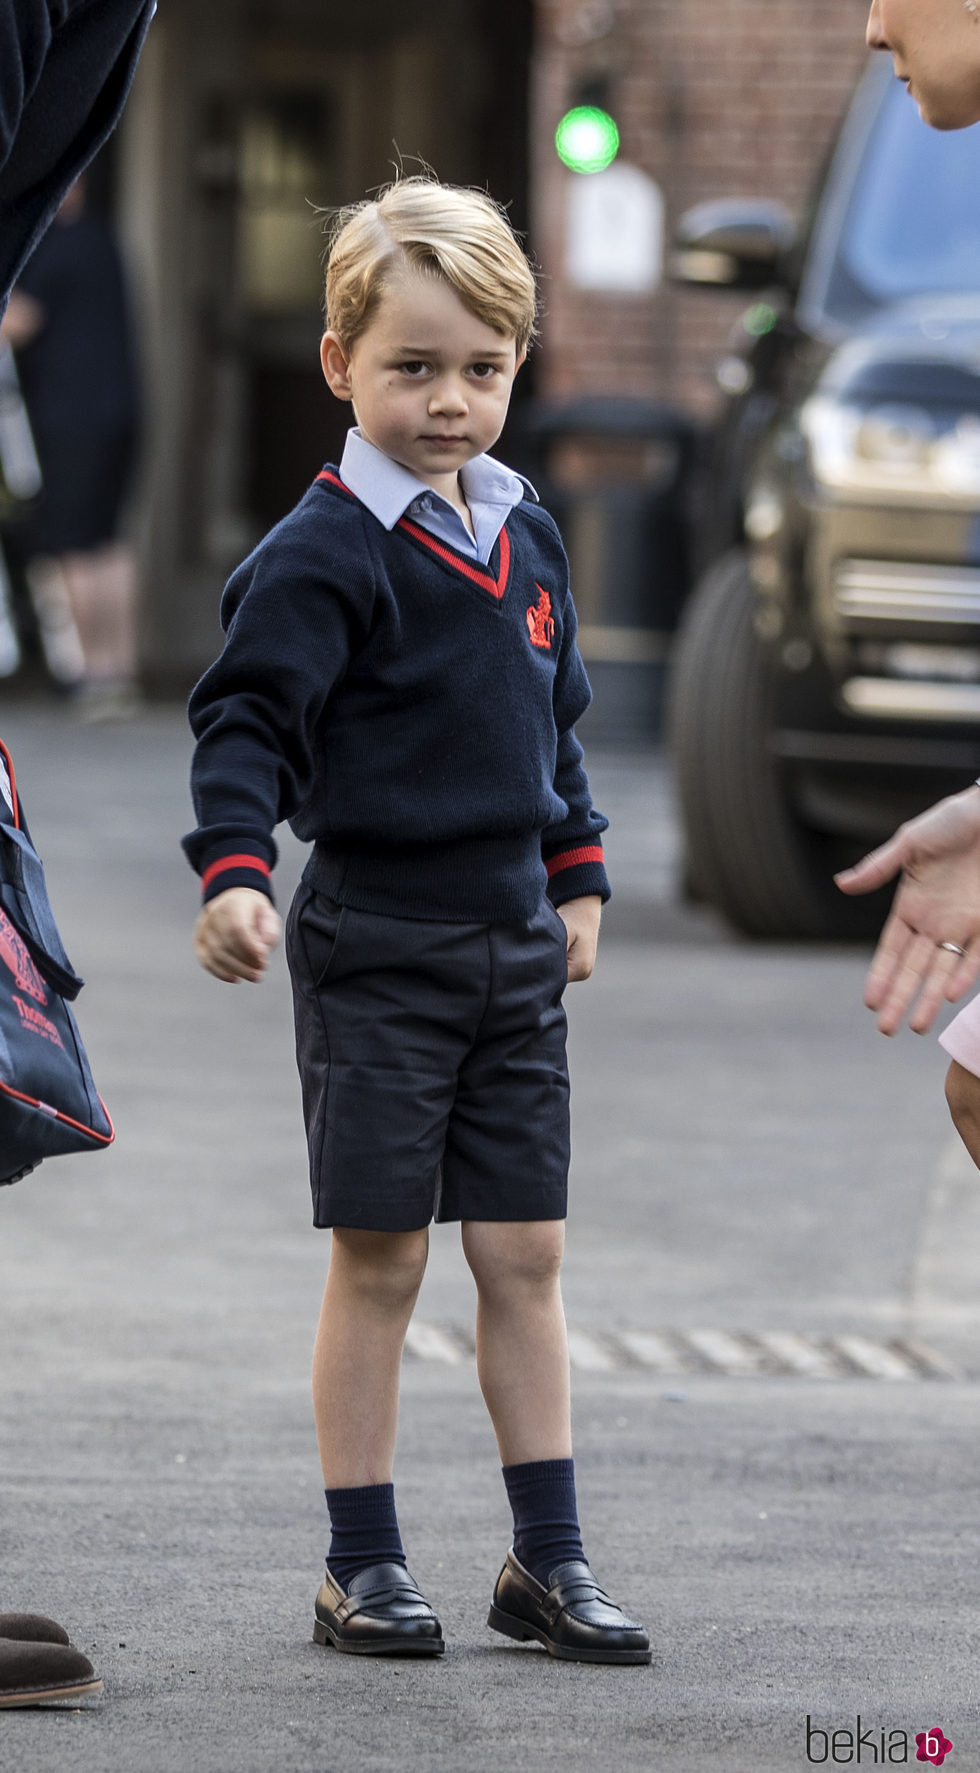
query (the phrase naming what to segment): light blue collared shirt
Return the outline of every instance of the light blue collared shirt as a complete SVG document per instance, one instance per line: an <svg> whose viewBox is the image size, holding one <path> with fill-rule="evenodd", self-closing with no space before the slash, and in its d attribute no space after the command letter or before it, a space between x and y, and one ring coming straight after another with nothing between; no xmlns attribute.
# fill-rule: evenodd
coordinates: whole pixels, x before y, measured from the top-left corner
<svg viewBox="0 0 980 1773"><path fill-rule="evenodd" d="M474 532L472 536L459 512L440 494L374 446L354 427L348 432L339 472L345 484L389 531L403 517L407 516L458 552L488 565L493 546L511 510L522 501L526 487L537 498L529 483L490 456L481 454L460 469L460 482L470 512Z"/></svg>

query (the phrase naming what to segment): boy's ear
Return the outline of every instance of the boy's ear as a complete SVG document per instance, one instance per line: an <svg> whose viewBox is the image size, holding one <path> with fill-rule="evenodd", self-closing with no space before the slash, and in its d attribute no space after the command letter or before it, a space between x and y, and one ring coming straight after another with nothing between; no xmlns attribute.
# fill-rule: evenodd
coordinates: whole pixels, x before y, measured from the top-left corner
<svg viewBox="0 0 980 1773"><path fill-rule="evenodd" d="M525 361L527 356L527 350L525 347L517 356L514 372L515 378L517 373Z"/></svg>
<svg viewBox="0 0 980 1773"><path fill-rule="evenodd" d="M338 399L350 401L352 397L349 368L349 359L337 334L332 330L328 330L321 340L320 357L323 374L329 388Z"/></svg>

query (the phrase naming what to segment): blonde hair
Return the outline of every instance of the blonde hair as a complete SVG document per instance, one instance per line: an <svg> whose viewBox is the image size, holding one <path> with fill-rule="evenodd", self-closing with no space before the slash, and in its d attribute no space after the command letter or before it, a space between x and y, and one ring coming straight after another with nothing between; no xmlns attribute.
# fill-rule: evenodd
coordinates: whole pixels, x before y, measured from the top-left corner
<svg viewBox="0 0 980 1773"><path fill-rule="evenodd" d="M481 190L444 185L426 176L399 177L377 197L337 211L330 232L326 281L326 323L348 350L369 323L386 288L403 265L442 277L475 316L499 333L515 338L519 356L526 349L534 333L536 294L534 275L503 209Z"/></svg>

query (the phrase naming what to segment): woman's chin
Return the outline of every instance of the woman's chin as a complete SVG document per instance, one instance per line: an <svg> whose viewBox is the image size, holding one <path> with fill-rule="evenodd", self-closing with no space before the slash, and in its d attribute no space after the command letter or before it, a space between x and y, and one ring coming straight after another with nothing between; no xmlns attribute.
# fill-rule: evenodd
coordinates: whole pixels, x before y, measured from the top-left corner
<svg viewBox="0 0 980 1773"><path fill-rule="evenodd" d="M921 119L930 127L941 132L950 132L972 126L980 121L980 80L977 92L968 96L942 91L933 97L910 88L910 94L917 106Z"/></svg>

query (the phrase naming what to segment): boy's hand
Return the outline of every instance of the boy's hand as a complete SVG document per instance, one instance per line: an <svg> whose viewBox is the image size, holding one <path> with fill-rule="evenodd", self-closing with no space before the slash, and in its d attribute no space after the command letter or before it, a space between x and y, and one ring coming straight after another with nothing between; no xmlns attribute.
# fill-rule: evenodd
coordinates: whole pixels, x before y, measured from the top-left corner
<svg viewBox="0 0 980 1773"><path fill-rule="evenodd" d="M233 887L216 896L203 907L195 926L194 949L200 964L215 977L225 982L260 981L266 969L269 953L281 940L282 926L279 916L266 895L251 888Z"/></svg>
<svg viewBox="0 0 980 1773"><path fill-rule="evenodd" d="M567 933L568 975L569 983L589 979L595 965L602 901L599 895L589 895L568 901L558 907L559 914L566 926Z"/></svg>

